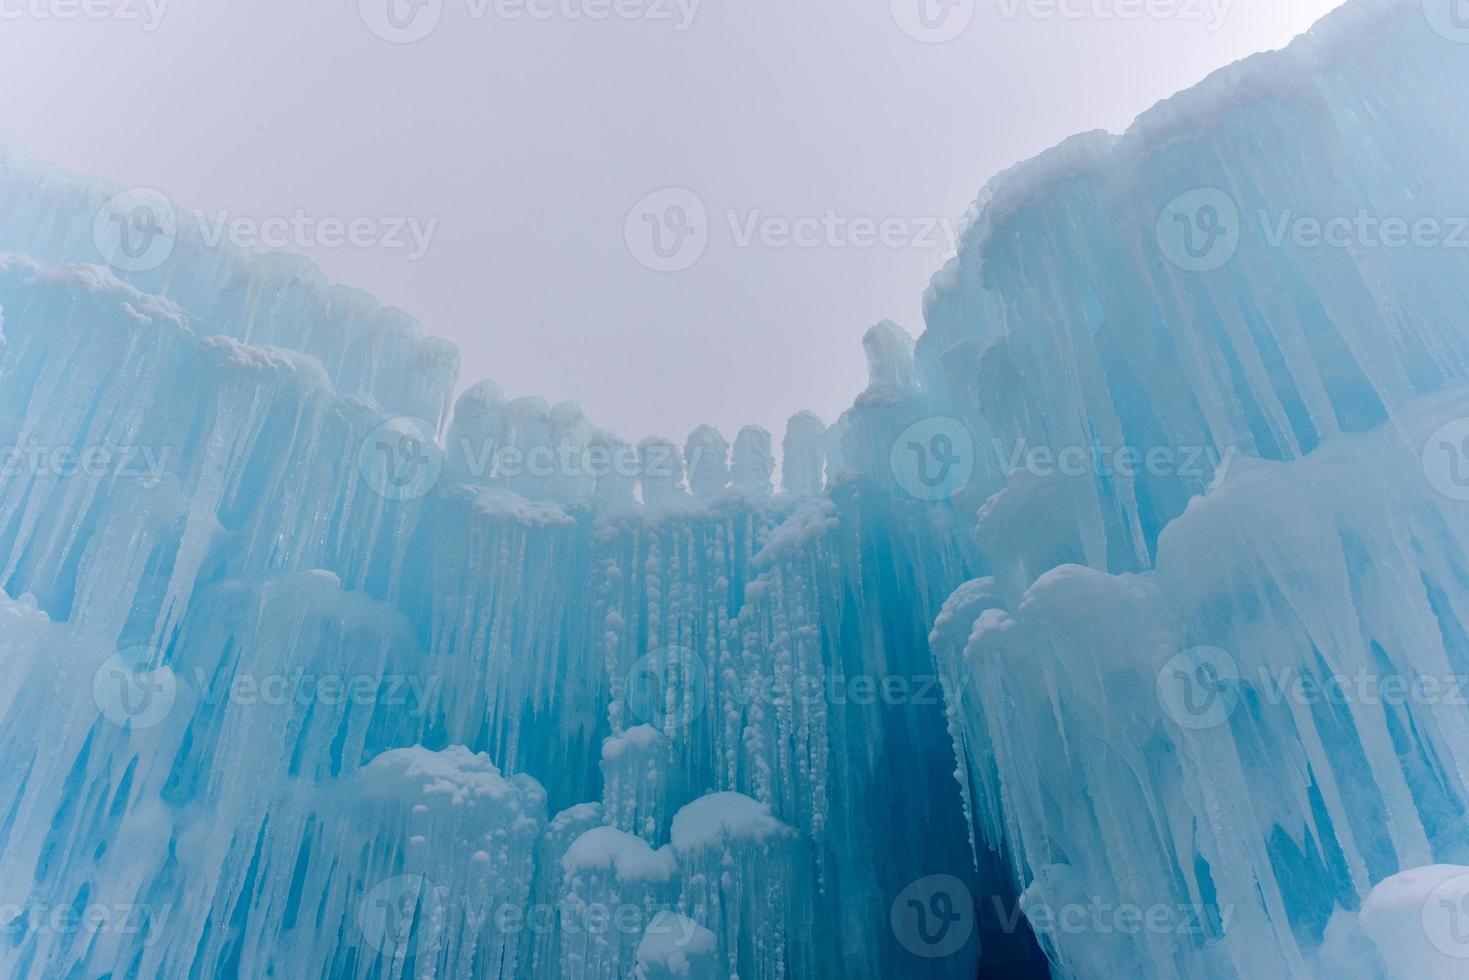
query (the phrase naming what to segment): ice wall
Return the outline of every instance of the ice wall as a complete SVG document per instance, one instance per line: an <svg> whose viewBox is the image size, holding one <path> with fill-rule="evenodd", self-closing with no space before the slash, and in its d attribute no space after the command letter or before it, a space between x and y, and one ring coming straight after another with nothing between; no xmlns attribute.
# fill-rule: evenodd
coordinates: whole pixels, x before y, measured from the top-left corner
<svg viewBox="0 0 1469 980"><path fill-rule="evenodd" d="M222 334L252 345L286 348L312 356L342 394L371 398L390 414L440 420L447 414L458 371L458 351L446 341L422 335L415 320L360 290L329 283L311 261L285 253L256 253L238 246L213 229L205 212L187 209L153 188L123 188L110 182L63 173L37 159L17 144L0 138L0 166L5 174L0 193L0 251L20 252L49 267L80 263L103 265L144 293L166 297L193 317L192 326L201 334Z"/></svg>
<svg viewBox="0 0 1469 980"><path fill-rule="evenodd" d="M1466 390L1464 296L1469 259L1462 163L1469 155L1469 50L1444 5L1363 0L1337 11L1285 51L1250 58L1148 112L1124 136L1083 135L995 180L970 217L961 253L933 283L917 360L927 379L975 408L1002 450L1029 447L979 514L975 532L992 570L952 594L930 638L945 677L966 799L981 841L1008 841L1026 914L1063 977L1460 976L1469 966L1457 884L1404 901L1414 869L1464 864L1466 803L1465 516L1461 477Z"/></svg>
<svg viewBox="0 0 1469 980"><path fill-rule="evenodd" d="M1186 448L1217 458L1233 450L1272 459L1297 458L1339 432L1362 431L1411 400L1465 374L1463 231L1457 218L1469 211L1460 165L1466 136L1464 46L1436 32L1424 11L1453 5L1387 0L1348 3L1284 51L1255 55L1152 109L1123 135L1083 134L993 180L967 219L960 253L935 280L926 297L927 331L919 341L919 367L994 426L1003 446ZM1046 506L1076 532L1071 555L1085 564L1125 571L1148 567L1158 533L1213 476L1206 464L1196 476L1166 472L1073 481ZM1412 226L1422 220L1433 247L1417 247Z"/></svg>
<svg viewBox="0 0 1469 980"><path fill-rule="evenodd" d="M1123 136L1082 135L994 180L971 212L958 256L934 280L917 344L894 323L868 331L869 385L834 425L800 412L779 439L757 428L628 442L563 405L473 384L453 402L458 356L398 313L326 282L306 263L210 245L158 199L57 173L6 145L0 173L0 758L0 971L16 976L951 977L1027 975L1032 930L1061 977L1448 976L1459 959L1469 713L1444 690L1469 673L1469 562L1464 561L1469 250L1450 243L1469 202L1458 164L1469 156L1469 48L1417 1L1355 0L1285 51L1249 59L1151 111ZM1362 216L1436 222L1436 242L1368 243ZM1304 237L1298 218L1347 218L1345 244Z"/></svg>
<svg viewBox="0 0 1469 980"><path fill-rule="evenodd" d="M976 573L978 558L953 508L892 513L883 496L833 471L825 426L803 413L784 440L784 489L772 491L773 439L749 428L731 445L713 430L632 446L590 424L574 406L507 398L489 383L467 389L441 436L430 420L393 415L372 396L344 392L313 354L243 341L211 327L202 311L132 285L124 269L0 257L0 443L13 448L0 475L0 573L7 629L0 741L11 765L0 779L0 904L9 909L0 970L22 976L115 971L116 976L285 975L662 976L881 976L903 971L913 958L887 927L892 897L923 872L954 869L978 890L925 628L952 586ZM102 907L115 911L102 929L57 929L47 915ZM959 956L919 966L940 977L972 973L978 939Z"/></svg>

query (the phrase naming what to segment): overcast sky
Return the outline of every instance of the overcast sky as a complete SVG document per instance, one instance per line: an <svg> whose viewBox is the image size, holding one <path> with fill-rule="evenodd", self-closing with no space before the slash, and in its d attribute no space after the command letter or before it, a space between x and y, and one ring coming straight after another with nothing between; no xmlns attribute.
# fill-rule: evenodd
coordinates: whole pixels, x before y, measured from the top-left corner
<svg viewBox="0 0 1469 980"><path fill-rule="evenodd" d="M1241 56L1286 43L1339 0L736 0L0 0L0 126L61 167L164 190L181 208L228 220L235 236L311 254L331 278L367 289L461 347L464 384L490 377L510 394L577 399L595 421L631 436L683 436L705 421L732 435L751 421L780 433L789 414L809 407L831 422L865 383L861 333L886 317L919 334L921 291L951 250L950 230L988 177L1082 129L1120 129L1147 106ZM338 242L325 218L355 223L354 242Z"/></svg>

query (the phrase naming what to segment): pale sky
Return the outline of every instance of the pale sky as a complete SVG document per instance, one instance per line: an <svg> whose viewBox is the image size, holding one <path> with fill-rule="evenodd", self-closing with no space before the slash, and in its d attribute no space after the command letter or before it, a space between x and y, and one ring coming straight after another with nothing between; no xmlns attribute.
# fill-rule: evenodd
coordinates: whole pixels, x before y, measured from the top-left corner
<svg viewBox="0 0 1469 980"><path fill-rule="evenodd" d="M163 190L183 209L228 216L242 235L255 223L311 229L319 219L359 220L356 245L293 229L286 243L316 259L330 278L369 290L462 349L461 386L489 377L511 394L578 399L594 421L628 435L682 438L699 423L715 424L730 438L747 422L781 433L790 413L810 408L832 422L865 383L862 332L886 317L919 334L922 289L950 252L948 232L990 176L1080 130L1124 128L1139 111L1233 60L1289 41L1339 0L701 0L0 0L0 127L60 167Z"/></svg>

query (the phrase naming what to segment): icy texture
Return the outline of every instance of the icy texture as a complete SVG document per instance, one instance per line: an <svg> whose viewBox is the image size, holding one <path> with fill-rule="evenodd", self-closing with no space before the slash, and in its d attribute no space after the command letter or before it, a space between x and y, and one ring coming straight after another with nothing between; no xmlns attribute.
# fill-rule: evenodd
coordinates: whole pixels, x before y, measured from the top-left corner
<svg viewBox="0 0 1469 980"><path fill-rule="evenodd" d="M671 848L666 845L656 851L640 837L605 826L590 829L575 840L562 859L563 883L560 911L564 930L560 968L562 976L626 976L635 963L639 937L633 930L599 929L592 909L631 910L639 923L651 924L654 916L671 905L679 866Z"/></svg>
<svg viewBox="0 0 1469 980"><path fill-rule="evenodd" d="M1464 958L1455 947L1463 942L1462 922L1456 916L1461 915L1469 898L1469 868L1449 865L1433 865L1413 869L1388 877L1375 886L1364 903L1361 915L1363 929L1375 942L1383 960L1395 976L1413 976L1433 980L1446 980L1464 975Z"/></svg>
<svg viewBox="0 0 1469 980"><path fill-rule="evenodd" d="M59 173L15 145L0 140L0 166L4 172L3 204L5 219L0 225L0 251L20 251L47 265L117 262L131 284L146 293L166 296L193 316L201 333L221 333L250 344L295 349L314 356L342 393L371 397L390 413L438 420L446 414L458 371L458 350L440 339L422 336L414 320L359 290L329 283L310 261L286 253L254 254L224 242L209 243L196 213L177 209L177 217L161 224L165 231L155 254L143 253L138 263L101 252L108 239L97 234L98 216L111 213L107 205L125 190L109 183ZM170 205L165 197L144 199Z"/></svg>
<svg viewBox="0 0 1469 980"><path fill-rule="evenodd" d="M953 706L969 739L986 837L1009 839L1035 874L1061 865L1075 895L1137 905L1219 910L1202 924L1197 949L1151 931L1112 945L1102 974L1079 965L1099 962L1098 937L1055 935L1057 957L1081 975L1268 976L1302 973L1335 908L1355 909L1382 876L1469 848L1462 817L1469 800L1469 713L1446 685L1469 672L1459 624L1469 622L1461 564L1469 533L1461 505L1436 493L1423 478L1417 452L1441 419L1469 414L1469 396L1461 393L1364 435L1338 437L1298 463L1242 462L1163 533L1154 572L1114 576L1068 564L1049 571L1029 588L1013 614L978 582L950 602L974 626L966 644L934 642L940 656L958 659L945 674L962 677ZM1358 678L1445 678L1442 697L1392 699ZM1194 676L1208 667L1224 684L1213 706ZM1308 693L1329 691L1332 678L1342 685L1341 704ZM1058 908L1073 899L1051 894L1045 901Z"/></svg>
<svg viewBox="0 0 1469 980"><path fill-rule="evenodd" d="M1457 977L1468 960L1469 716L1460 697L1374 698L1361 680L1453 683L1469 674L1469 493L1445 451L1469 444L1469 248L1312 247L1271 239L1259 215L1469 215L1469 48L1435 32L1418 0L1355 0L1285 52L1256 57L1155 108L1123 136L1082 135L994 180L970 216L959 255L934 279L919 340L886 321L868 331L869 385L832 427L803 411L776 440L760 428L625 441L577 408L472 384L448 412L458 355L361 294L332 286L302 261L209 247L184 221L166 259L145 269L99 247L95 219L118 188L60 175L6 146L0 172L0 447L0 607L0 890L0 975L628 978L974 977L977 963L1022 977L1031 927L1062 978ZM1235 203L1240 236L1227 262L1193 270L1159 232L1171 201L1206 187ZM1095 452L1167 450L1166 465L1097 467ZM1081 473L1037 464L1030 449L1081 459Z"/></svg>
<svg viewBox="0 0 1469 980"><path fill-rule="evenodd" d="M719 977L715 935L693 920L681 915L667 911L658 913L637 949L637 965L635 973L637 980L674 980L678 978L697 980Z"/></svg>
<svg viewBox="0 0 1469 980"><path fill-rule="evenodd" d="M1204 464L1070 475L1019 468L981 508L976 532L994 573L956 590L932 631L979 841L1007 841L1026 912L1063 976L1093 977L1432 976L1448 961L1461 976L1469 957L1462 924L1446 955L1425 940L1424 902L1390 913L1380 883L1412 868L1469 857L1469 716L1459 692L1469 671L1468 516L1443 451L1457 452L1455 421L1467 415L1464 309L1469 256L1462 247L1340 248L1269 242L1264 214L1442 216L1469 214L1459 167L1469 148L1467 49L1432 30L1420 4L1363 1L1346 6L1286 52L1252 58L1150 112L1123 137L1083 136L996 181L970 222L963 251L930 292L920 366L968 385L998 446L1191 448ZM1174 197L1201 187L1222 188L1239 206L1238 252L1219 268L1191 272L1167 255L1152 224ZM1120 908L1157 912L1163 926L1125 930L1110 917ZM1079 930L1053 925L1068 909L1103 912Z"/></svg>
<svg viewBox="0 0 1469 980"><path fill-rule="evenodd" d="M5 974L249 975L662 976L893 975L910 957L886 930L889 901L921 868L970 866L936 685L920 706L820 694L853 673L931 674L923 626L973 560L917 513L897 529L949 568L903 572L909 604L884 603L889 545L862 529L855 488L833 489L844 501L770 491L771 438L747 428L732 450L709 429L690 439L688 456L667 439L632 447L588 424L575 409L470 387L440 442L418 422L341 392L313 355L245 343L207 328L196 314L94 265L51 266L9 255L0 264L6 343L0 365L0 433L6 445L46 450L0 470L0 578L3 600L0 849L6 907L38 910L127 907L127 928L97 935L9 923L0 968ZM710 793L761 805L773 837L734 833L670 852L676 813ZM527 462L537 451L602 447L622 462L538 470ZM821 492L822 429L803 418L789 442L807 461L807 490ZM388 481L374 465L379 447L423 454L407 479ZM56 448L109 450L101 467L50 466ZM613 833L623 856L608 869L582 858ZM820 893L838 888L842 912L813 931ZM976 944L938 968L938 976L971 973ZM653 854L666 879L626 876ZM660 913L683 940L648 932ZM896 841L852 854L851 839Z"/></svg>

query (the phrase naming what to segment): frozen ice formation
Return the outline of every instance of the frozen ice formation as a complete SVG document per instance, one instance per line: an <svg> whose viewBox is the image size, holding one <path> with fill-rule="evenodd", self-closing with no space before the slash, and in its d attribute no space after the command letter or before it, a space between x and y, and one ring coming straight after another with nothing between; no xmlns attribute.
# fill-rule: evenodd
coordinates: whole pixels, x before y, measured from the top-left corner
<svg viewBox="0 0 1469 980"><path fill-rule="evenodd" d="M994 180L969 215L958 256L934 278L919 338L886 321L865 335L870 384L833 426L803 411L777 439L758 428L629 441L596 425L574 404L511 396L487 381L454 393L458 354L363 294L330 285L307 263L207 243L155 195L66 176L6 145L0 171L0 975L561 978L1006 977L1413 980L1469 974L1469 329L1468 48L1448 9L1415 0L1353 0L1284 51L1245 60L1147 113L1124 135L1084 134Z"/></svg>
<svg viewBox="0 0 1469 980"><path fill-rule="evenodd" d="M720 976L715 959L716 940L712 932L687 917L663 910L654 917L647 932L639 942L637 953L636 980L662 980L716 978Z"/></svg>

